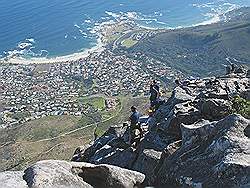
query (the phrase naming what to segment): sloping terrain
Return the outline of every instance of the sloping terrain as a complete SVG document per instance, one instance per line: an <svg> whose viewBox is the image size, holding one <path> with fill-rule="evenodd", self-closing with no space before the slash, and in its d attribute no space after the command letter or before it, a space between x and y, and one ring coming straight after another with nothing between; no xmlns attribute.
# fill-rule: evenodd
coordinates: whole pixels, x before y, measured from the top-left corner
<svg viewBox="0 0 250 188"><path fill-rule="evenodd" d="M249 67L250 65L250 8L243 8L230 13L226 16L232 18L227 21L222 21L218 23L210 25L165 31L152 36L141 41L136 45L128 50L131 53L140 53L153 58L157 59L175 69L180 70L188 75L200 76L204 77L210 75L217 75L224 71L224 65L230 64L230 62L238 64L242 64Z"/></svg>

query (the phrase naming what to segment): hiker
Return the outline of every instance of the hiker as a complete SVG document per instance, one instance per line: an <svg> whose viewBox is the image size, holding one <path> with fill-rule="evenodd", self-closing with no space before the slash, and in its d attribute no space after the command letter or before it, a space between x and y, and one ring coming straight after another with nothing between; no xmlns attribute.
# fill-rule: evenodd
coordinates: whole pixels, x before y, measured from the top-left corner
<svg viewBox="0 0 250 188"><path fill-rule="evenodd" d="M137 128L141 133L141 129L139 123L139 119L140 115L135 106L132 106L131 109L132 115L131 113L130 120L130 144L132 145L134 143L136 136L136 132Z"/></svg>
<svg viewBox="0 0 250 188"><path fill-rule="evenodd" d="M159 91L160 89L158 85L157 86L157 81L155 80L153 80L152 84L150 86L150 103L152 108L155 106L159 97Z"/></svg>

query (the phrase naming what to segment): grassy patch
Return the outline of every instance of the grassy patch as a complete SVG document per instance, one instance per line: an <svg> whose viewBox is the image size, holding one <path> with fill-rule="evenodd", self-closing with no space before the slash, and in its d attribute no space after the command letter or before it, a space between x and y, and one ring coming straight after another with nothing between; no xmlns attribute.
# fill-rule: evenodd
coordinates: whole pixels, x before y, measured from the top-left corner
<svg viewBox="0 0 250 188"><path fill-rule="evenodd" d="M81 104L93 106L96 109L100 110L104 110L105 108L105 99L102 97L81 97L79 101Z"/></svg>
<svg viewBox="0 0 250 188"><path fill-rule="evenodd" d="M129 48L135 45L138 41L134 40L130 38L123 40L121 44L123 44L121 45L127 48Z"/></svg>
<svg viewBox="0 0 250 188"><path fill-rule="evenodd" d="M22 125L17 129L18 131L16 135L16 139L19 141L25 141L23 140L30 141L34 141L42 139L55 137L64 132L69 131L75 128L80 120L80 117L68 116L49 116L47 117L46 117L28 122Z"/></svg>

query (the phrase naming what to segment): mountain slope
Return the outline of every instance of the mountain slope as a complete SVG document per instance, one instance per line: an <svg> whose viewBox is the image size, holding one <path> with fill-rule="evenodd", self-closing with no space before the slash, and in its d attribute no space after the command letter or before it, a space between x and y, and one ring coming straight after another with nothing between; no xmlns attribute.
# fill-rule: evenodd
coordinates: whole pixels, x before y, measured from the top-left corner
<svg viewBox="0 0 250 188"><path fill-rule="evenodd" d="M232 18L226 22L223 21L216 24L180 29L166 31L155 35L149 38L143 40L133 47L128 50L132 53L137 53L139 52L147 56L152 57L163 62L168 65L187 74L199 76L205 76L215 74L220 74L224 69L223 64L228 64L231 62L239 64L243 64L249 67L250 63L250 8L243 8L230 13L226 16Z"/></svg>

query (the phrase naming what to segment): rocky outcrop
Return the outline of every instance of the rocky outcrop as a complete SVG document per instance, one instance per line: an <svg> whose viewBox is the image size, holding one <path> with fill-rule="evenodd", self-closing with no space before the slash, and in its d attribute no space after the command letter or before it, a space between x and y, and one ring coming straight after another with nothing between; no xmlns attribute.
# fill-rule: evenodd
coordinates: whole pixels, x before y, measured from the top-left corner
<svg viewBox="0 0 250 188"><path fill-rule="evenodd" d="M141 186L145 178L145 175L141 173L121 168L116 166L106 165L96 165L88 163L80 162L71 162L51 160L45 161L40 161L26 169L24 172L4 172L0 173L0 178L1 182L0 187L3 188L28 188L26 187L35 188L94 188L132 188Z"/></svg>
<svg viewBox="0 0 250 188"><path fill-rule="evenodd" d="M170 98L163 104L159 108L150 121L149 130L145 132L136 148L132 147L127 144L128 138L128 128L123 126L117 127L113 127L89 147L83 150L77 150L72 161L83 161L98 164L103 163L112 164L141 172L146 175L145 185L150 185L162 187L174 187L178 186L191 187L242 187L250 185L250 155L249 120L237 114L232 114L232 98L237 95L247 98L249 95L249 80L244 73L214 78L207 78L199 80L187 80L183 82L175 88Z"/></svg>
<svg viewBox="0 0 250 188"><path fill-rule="evenodd" d="M250 140L244 135L244 131L250 123L250 121L238 115L231 115L217 122L202 121L191 125L186 125L182 124L182 146L171 155L166 157L162 158L162 163L156 175L155 183L164 184L169 184L172 182L171 186L177 185L179 184L187 186L195 186L199 185L203 187L229 187L245 185L250 182Z"/></svg>

